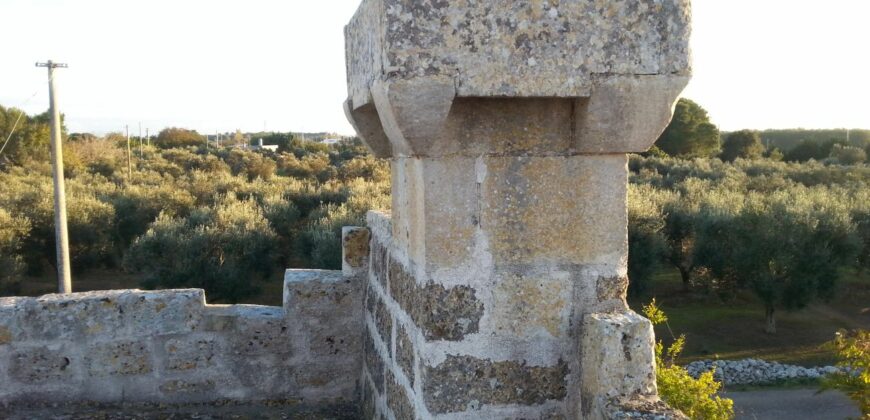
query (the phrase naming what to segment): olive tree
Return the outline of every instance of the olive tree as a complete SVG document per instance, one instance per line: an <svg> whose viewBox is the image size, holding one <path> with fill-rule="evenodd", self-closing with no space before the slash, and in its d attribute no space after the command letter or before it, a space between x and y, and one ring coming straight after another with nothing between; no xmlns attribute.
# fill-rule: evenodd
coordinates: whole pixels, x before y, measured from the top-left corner
<svg viewBox="0 0 870 420"><path fill-rule="evenodd" d="M710 270L712 275L724 284L750 288L763 304L766 318L766 332L776 334L775 312L780 308L790 310L803 308L815 299L831 297L839 274L839 268L853 261L859 247L848 209L823 189L797 188L764 196L755 193L747 194L739 211L728 211L726 207L720 207L718 212L710 211L701 213L699 240L703 244L695 255L698 261Z"/></svg>
<svg viewBox="0 0 870 420"><path fill-rule="evenodd" d="M638 295L647 289L653 276L661 266L662 258L665 253L666 245L662 231L665 225L662 213L662 203L673 199L673 194L647 185L629 185L628 194L628 232L629 254L628 259L629 293L633 295Z"/></svg>
<svg viewBox="0 0 870 420"><path fill-rule="evenodd" d="M253 280L268 276L273 270L273 255L278 239L255 201L239 201L230 197L210 208L200 208L183 218L173 218L163 214L155 221L147 232L133 243L125 258L125 265L129 270L144 273L143 287L158 288L197 287L206 290L211 300L235 303L256 293L258 289Z"/></svg>
<svg viewBox="0 0 870 420"><path fill-rule="evenodd" d="M731 162L739 158L746 159L757 159L762 157L765 150L758 133L751 130L741 130L728 135L723 143L722 150L720 156L723 161Z"/></svg>

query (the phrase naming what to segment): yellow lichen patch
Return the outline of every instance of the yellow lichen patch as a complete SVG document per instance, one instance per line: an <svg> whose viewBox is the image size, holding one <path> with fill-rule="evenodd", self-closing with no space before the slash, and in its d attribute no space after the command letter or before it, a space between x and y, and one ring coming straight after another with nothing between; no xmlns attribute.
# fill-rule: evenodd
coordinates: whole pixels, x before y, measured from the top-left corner
<svg viewBox="0 0 870 420"><path fill-rule="evenodd" d="M344 258L346 263L350 266L355 268L362 267L369 257L369 246L370 234L367 229L359 229L348 232L344 239Z"/></svg>
<svg viewBox="0 0 870 420"><path fill-rule="evenodd" d="M166 303L164 302L158 302L155 306L155 311L159 313L160 312L167 307Z"/></svg>
<svg viewBox="0 0 870 420"><path fill-rule="evenodd" d="M0 345L10 344L12 341L12 336L11 332L8 328L0 326Z"/></svg>
<svg viewBox="0 0 870 420"><path fill-rule="evenodd" d="M498 329L515 334L520 335L531 333L538 329L543 329L553 336L558 337L562 335L563 313L566 306L566 286L564 282L546 279L536 276L530 277L512 274L504 276L495 291L495 309Z"/></svg>
<svg viewBox="0 0 870 420"><path fill-rule="evenodd" d="M89 325L87 329L86 328L86 333L90 335L99 333L103 331L103 326L100 324L92 324L94 325Z"/></svg>

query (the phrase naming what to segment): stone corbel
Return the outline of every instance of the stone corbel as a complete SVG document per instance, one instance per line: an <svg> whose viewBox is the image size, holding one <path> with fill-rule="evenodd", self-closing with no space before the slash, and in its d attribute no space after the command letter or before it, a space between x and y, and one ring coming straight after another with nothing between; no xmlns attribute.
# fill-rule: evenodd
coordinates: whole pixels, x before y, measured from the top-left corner
<svg viewBox="0 0 870 420"><path fill-rule="evenodd" d="M575 129L574 150L579 153L590 154L621 153L638 153L647 151L666 128L672 117L676 101L689 80L690 76L672 75L610 75L595 78L591 97L578 99L575 108Z"/></svg>
<svg viewBox="0 0 870 420"><path fill-rule="evenodd" d="M392 157L426 156L443 134L444 126L456 95L455 80L451 77L441 76L423 78L376 81L371 88L373 98L384 131L392 143Z"/></svg>
<svg viewBox="0 0 870 420"><path fill-rule="evenodd" d="M388 158L392 156L392 148L382 125L376 109L372 101L369 101L365 104L356 108L351 98L344 102L344 110L347 118L358 135L367 146L373 155L378 158Z"/></svg>

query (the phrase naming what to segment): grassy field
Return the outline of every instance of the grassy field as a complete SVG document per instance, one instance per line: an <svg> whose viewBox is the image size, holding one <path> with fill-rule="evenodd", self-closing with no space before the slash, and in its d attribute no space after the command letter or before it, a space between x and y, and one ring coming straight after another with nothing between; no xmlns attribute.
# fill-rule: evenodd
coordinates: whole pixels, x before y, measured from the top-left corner
<svg viewBox="0 0 870 420"><path fill-rule="evenodd" d="M776 314L778 331L776 335L769 335L764 332L764 314L762 304L749 292L742 293L731 302L723 302L717 296L682 292L678 272L662 272L657 276L654 289L646 296L630 300L630 305L637 311L653 297L669 316L671 329L676 335L686 334L687 343L682 362L688 362L699 359L728 359L759 358L772 361L809 366L833 363L834 359L832 354L820 348L821 344L831 340L839 328L857 328L870 329L870 274L857 275L853 270L844 271L836 296L829 302L820 302L802 310L790 312L780 311ZM656 331L657 336L668 342L670 337L667 327L663 326Z"/></svg>

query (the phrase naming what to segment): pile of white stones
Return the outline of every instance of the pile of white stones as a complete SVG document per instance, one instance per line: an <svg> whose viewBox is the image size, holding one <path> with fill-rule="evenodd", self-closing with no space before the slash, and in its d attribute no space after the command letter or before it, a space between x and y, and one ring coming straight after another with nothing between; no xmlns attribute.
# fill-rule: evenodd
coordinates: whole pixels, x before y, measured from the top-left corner
<svg viewBox="0 0 870 420"><path fill-rule="evenodd" d="M840 371L839 367L831 366L809 368L754 359L728 361L724 360L706 360L689 363L686 367L689 374L696 378L703 373L715 368L714 378L726 385L740 385L767 384L787 380L809 380L818 379Z"/></svg>

